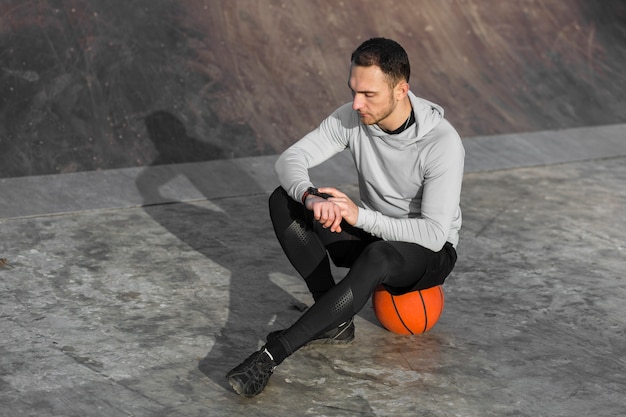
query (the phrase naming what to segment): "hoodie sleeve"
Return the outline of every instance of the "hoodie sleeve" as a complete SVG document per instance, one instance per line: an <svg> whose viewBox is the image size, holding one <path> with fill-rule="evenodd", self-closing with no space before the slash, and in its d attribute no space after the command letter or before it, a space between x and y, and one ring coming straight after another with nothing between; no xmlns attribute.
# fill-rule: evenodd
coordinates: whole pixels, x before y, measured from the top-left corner
<svg viewBox="0 0 626 417"><path fill-rule="evenodd" d="M353 122L350 116L351 111L350 104L346 104L338 109L321 123L318 127L291 146L281 154L275 164L275 168L280 184L294 200L299 201L306 190L313 185L310 179L308 170L322 163L348 147L348 136L346 126Z"/></svg>

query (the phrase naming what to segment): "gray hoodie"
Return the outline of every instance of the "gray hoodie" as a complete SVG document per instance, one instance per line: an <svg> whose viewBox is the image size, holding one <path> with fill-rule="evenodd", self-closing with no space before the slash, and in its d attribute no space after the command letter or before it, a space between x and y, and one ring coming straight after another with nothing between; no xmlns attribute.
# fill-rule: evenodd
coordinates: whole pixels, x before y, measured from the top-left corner
<svg viewBox="0 0 626 417"><path fill-rule="evenodd" d="M383 239L416 243L434 251L440 251L447 240L456 247L462 220L459 204L464 165L464 150L459 135L444 117L442 108L409 92L409 96L417 122L398 135L388 135L376 125L364 125L350 103L341 106L312 131L285 151L278 159L275 166L281 185L293 199L299 201L308 187L312 186L307 169L318 165L347 148L352 154L358 174L361 204L357 222L355 226Z"/></svg>

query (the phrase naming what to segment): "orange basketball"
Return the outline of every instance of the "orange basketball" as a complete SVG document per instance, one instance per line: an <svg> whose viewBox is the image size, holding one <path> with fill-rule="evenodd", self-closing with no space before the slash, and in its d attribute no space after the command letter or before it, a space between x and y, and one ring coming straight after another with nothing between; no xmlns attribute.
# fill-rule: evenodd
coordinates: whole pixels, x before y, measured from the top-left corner
<svg viewBox="0 0 626 417"><path fill-rule="evenodd" d="M426 332L434 326L440 317L444 307L444 296L442 286L440 285L422 290L414 291L400 295L392 295L381 286L377 288L372 297L373 307L377 318L382 325L389 331L400 334L418 334Z"/></svg>

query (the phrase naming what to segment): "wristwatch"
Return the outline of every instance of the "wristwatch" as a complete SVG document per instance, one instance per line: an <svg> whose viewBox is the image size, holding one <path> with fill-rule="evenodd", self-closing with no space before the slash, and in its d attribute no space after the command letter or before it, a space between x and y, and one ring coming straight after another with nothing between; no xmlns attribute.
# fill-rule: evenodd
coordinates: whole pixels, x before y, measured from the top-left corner
<svg viewBox="0 0 626 417"><path fill-rule="evenodd" d="M302 203L304 206L307 196L312 195L317 196L326 199L332 197L332 195L327 193L323 193L318 190L317 188L313 187L309 187L304 193L302 197Z"/></svg>

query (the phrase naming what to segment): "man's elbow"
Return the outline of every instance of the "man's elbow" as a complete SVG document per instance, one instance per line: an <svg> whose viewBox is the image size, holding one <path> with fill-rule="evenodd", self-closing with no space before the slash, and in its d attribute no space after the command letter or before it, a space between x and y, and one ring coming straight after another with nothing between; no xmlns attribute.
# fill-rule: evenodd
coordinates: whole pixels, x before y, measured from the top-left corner
<svg viewBox="0 0 626 417"><path fill-rule="evenodd" d="M435 252L438 252L442 250L444 246L447 241L448 234L446 233L444 229L441 225L437 224L431 225L431 230L429 236L429 243L427 248Z"/></svg>

